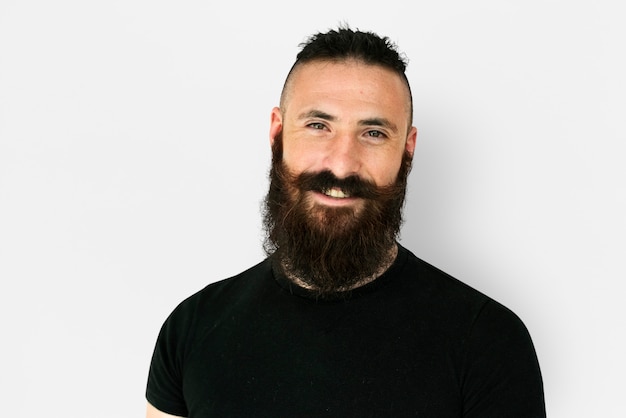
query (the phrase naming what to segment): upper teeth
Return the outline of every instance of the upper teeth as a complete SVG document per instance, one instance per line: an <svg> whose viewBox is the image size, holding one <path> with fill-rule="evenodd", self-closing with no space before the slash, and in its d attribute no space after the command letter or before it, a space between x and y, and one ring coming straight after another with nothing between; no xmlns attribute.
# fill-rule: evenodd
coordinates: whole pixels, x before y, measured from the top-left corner
<svg viewBox="0 0 626 418"><path fill-rule="evenodd" d="M324 193L328 196L335 198L346 198L350 196L341 190L336 188L332 188L332 189L325 190Z"/></svg>

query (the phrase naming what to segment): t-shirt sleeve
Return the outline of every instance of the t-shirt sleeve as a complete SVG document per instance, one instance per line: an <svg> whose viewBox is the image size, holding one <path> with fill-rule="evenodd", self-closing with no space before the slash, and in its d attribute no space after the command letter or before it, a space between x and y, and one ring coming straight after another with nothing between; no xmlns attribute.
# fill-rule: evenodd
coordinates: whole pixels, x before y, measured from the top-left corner
<svg viewBox="0 0 626 418"><path fill-rule="evenodd" d="M158 336L150 365L146 393L146 398L149 403L160 411L177 416L187 416L188 412L183 393L183 372L182 368L187 327L180 305L167 319L163 325Z"/></svg>
<svg viewBox="0 0 626 418"><path fill-rule="evenodd" d="M542 379L536 353L530 336L524 324L512 311L494 301L490 300L485 304L476 318L466 343L462 388L464 400L464 418L542 418L546 417Z"/></svg>

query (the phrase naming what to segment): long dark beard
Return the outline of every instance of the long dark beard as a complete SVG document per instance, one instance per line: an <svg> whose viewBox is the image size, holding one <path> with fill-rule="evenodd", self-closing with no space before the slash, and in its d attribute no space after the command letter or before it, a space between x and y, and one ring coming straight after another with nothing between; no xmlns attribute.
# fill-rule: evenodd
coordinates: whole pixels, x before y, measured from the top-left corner
<svg viewBox="0 0 626 418"><path fill-rule="evenodd" d="M380 274L381 267L387 265L402 223L402 209L405 197L407 180L411 165L411 155L405 152L396 182L390 186L380 187L354 176L339 180L331 172L292 174L282 161L282 136L275 137L272 153L272 165L270 173L270 188L265 200L264 225L266 233L265 246L266 253L277 259L288 277L296 277L312 287L322 297L353 288L363 280ZM307 191L320 191L337 186L352 196L362 198L364 202L361 208L321 206L307 198Z"/></svg>

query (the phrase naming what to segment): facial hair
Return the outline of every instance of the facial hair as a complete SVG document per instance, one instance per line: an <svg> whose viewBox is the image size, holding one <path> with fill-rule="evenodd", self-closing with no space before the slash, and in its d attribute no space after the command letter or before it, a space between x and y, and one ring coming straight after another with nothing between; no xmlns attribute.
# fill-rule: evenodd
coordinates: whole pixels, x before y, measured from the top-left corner
<svg viewBox="0 0 626 418"><path fill-rule="evenodd" d="M328 296L357 287L364 279L375 277L381 273L381 269L391 264L390 255L395 246L402 222L402 210L405 198L407 180L411 165L411 155L405 151L396 181L388 186L380 186L356 176L339 179L330 170L313 173L306 172L298 174L292 173L282 160L282 134L273 141L269 191L265 199L264 226L266 234L265 252L276 260L286 276L300 280L322 297ZM312 192L323 192L335 186L351 197L360 199L362 204L355 207L332 207L315 203L308 195Z"/></svg>

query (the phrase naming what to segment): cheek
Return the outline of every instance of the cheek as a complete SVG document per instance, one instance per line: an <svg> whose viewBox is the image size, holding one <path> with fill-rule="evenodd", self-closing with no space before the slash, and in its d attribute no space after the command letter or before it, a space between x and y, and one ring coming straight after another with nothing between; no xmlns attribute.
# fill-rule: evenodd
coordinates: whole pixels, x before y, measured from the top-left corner
<svg viewBox="0 0 626 418"><path fill-rule="evenodd" d="M379 186L387 186L395 183L401 166L402 158L394 155L384 159L380 159L376 161L370 166L371 168L370 175L374 181Z"/></svg>
<svg viewBox="0 0 626 418"><path fill-rule="evenodd" d="M320 156L313 150L300 146L294 146L293 144L283 145L283 160L287 167L294 173L301 173L305 171L313 171L316 167L316 162L320 161Z"/></svg>

